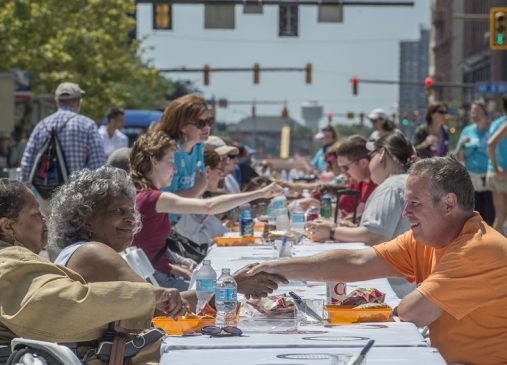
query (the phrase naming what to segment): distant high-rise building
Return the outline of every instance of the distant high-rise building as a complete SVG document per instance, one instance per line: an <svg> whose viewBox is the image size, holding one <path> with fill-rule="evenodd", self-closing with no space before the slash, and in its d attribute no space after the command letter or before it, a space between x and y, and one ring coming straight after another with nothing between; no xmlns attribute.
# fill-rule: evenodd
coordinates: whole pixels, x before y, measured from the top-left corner
<svg viewBox="0 0 507 365"><path fill-rule="evenodd" d="M415 127L420 121L415 118L421 119L424 115L424 111L426 107L427 103L424 86L424 79L428 76L429 68L429 30L421 27L420 34L420 39L415 41L404 41L400 42L400 58L399 81L421 81L419 85L405 84L401 83L399 89L399 104L400 128L406 133L410 135ZM407 117L411 124L405 125L401 122Z"/></svg>

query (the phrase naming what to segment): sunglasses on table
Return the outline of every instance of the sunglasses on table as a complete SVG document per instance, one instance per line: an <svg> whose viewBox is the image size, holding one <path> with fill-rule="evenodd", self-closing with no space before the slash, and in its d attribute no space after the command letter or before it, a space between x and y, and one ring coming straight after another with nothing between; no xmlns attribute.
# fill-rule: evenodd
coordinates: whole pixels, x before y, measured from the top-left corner
<svg viewBox="0 0 507 365"><path fill-rule="evenodd" d="M204 335L208 335L212 337L224 337L241 336L242 332L239 328L230 326L221 327L215 326L206 326L201 329L201 333Z"/></svg>
<svg viewBox="0 0 507 365"><path fill-rule="evenodd" d="M214 122L212 122L214 121L210 118L206 119L199 119L195 121L191 122L191 124L195 126L198 129L202 129L206 127L207 126L212 127Z"/></svg>

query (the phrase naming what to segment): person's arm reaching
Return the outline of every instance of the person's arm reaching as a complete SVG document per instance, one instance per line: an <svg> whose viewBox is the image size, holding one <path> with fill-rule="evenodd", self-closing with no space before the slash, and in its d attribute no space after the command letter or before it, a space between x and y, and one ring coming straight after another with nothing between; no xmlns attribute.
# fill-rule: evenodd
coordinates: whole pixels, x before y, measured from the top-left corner
<svg viewBox="0 0 507 365"><path fill-rule="evenodd" d="M251 201L261 198L270 198L281 194L284 190L276 184L271 184L263 188L255 191L235 194L228 194L206 199L197 199L183 198L171 193L163 192L158 199L156 205L156 212L161 213L197 214L215 214L224 212Z"/></svg>
<svg viewBox="0 0 507 365"><path fill-rule="evenodd" d="M314 224L310 222L307 224L306 228L310 239L316 242L330 241L343 242L362 242L371 246L379 243L388 241L388 238L381 234L372 232L365 227L336 227L333 232L330 225L322 224Z"/></svg>
<svg viewBox="0 0 507 365"><path fill-rule="evenodd" d="M382 277L397 277L401 275L379 257L372 248L366 248L356 250L340 249L323 252L313 256L269 261L259 264L248 271L248 275L254 275L261 272L276 274L290 280L331 281L341 280L348 282L372 279Z"/></svg>

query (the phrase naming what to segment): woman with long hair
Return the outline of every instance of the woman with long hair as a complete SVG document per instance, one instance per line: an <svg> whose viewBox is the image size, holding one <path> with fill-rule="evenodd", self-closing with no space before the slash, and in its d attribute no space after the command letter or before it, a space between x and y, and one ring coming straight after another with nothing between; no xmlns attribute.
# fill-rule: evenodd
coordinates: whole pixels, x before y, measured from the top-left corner
<svg viewBox="0 0 507 365"><path fill-rule="evenodd" d="M134 238L133 245L142 248L156 269L154 276L161 286L186 288L187 282L183 283L171 274L172 270L166 245L166 240L171 230L171 225L166 213L193 214L206 214L210 215L224 212L243 204L259 198L269 198L281 194L283 189L274 183L254 192L221 195L206 199L198 198L185 198L175 194L161 191L161 187L170 185L174 171L174 152L177 148L175 143L165 134L160 132L155 132L140 136L133 146L130 158L130 173L137 190L136 204L142 217L142 228Z"/></svg>
<svg viewBox="0 0 507 365"><path fill-rule="evenodd" d="M405 200L404 199L405 185L407 177L407 170L414 160L415 152L412 145L401 132L395 131L382 137L374 142L368 142L370 178L377 186L366 202L359 226L355 227L345 226L335 226L331 222L316 221L307 224L307 231L311 239L315 241L354 242L363 242L369 245L374 245L389 240L406 231L410 228L409 223L402 215Z"/></svg>
<svg viewBox="0 0 507 365"><path fill-rule="evenodd" d="M448 107L445 103L439 102L435 102L428 105L425 116L425 123L417 128L412 141L416 149L418 156L422 158L437 156L445 156L448 151L448 143L450 134L449 130L445 124L448 113Z"/></svg>

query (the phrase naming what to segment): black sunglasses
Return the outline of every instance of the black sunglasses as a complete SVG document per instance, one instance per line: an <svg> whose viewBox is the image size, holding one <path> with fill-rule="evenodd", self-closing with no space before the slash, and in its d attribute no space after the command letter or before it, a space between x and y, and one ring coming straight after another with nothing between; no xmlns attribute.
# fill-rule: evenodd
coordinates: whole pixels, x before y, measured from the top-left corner
<svg viewBox="0 0 507 365"><path fill-rule="evenodd" d="M201 333L204 335L208 335L212 337L222 337L237 336L241 336L242 332L239 328L230 326L221 327L213 326L206 326L201 329Z"/></svg>
<svg viewBox="0 0 507 365"><path fill-rule="evenodd" d="M210 117L209 119L204 119L206 120L199 119L191 123L192 124L198 129L202 129L209 125L210 129L213 125L213 121Z"/></svg>
<svg viewBox="0 0 507 365"><path fill-rule="evenodd" d="M448 111L446 110L438 110L435 112L443 115L449 114L448 113Z"/></svg>
<svg viewBox="0 0 507 365"><path fill-rule="evenodd" d="M345 172L347 172L352 164L353 164L360 160L358 159L356 160L350 161L349 163L345 164L342 165L338 164L338 167L344 171Z"/></svg>
<svg viewBox="0 0 507 365"><path fill-rule="evenodd" d="M378 148L371 151L368 151L368 159L371 160L375 154L380 150Z"/></svg>

